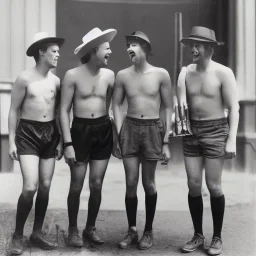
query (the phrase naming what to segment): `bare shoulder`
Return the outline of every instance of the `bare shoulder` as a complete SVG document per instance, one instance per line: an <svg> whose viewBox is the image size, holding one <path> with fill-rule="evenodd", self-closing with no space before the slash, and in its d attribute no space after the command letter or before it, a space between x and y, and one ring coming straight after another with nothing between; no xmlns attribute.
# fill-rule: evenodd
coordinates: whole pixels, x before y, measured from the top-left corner
<svg viewBox="0 0 256 256"><path fill-rule="evenodd" d="M132 66L127 68L126 68L122 70L118 71L117 76L118 79L123 79L128 75L132 73Z"/></svg>
<svg viewBox="0 0 256 256"><path fill-rule="evenodd" d="M222 76L232 76L234 75L232 69L226 66L216 62L213 62L213 67L217 73L218 74Z"/></svg>
<svg viewBox="0 0 256 256"><path fill-rule="evenodd" d="M59 89L60 86L60 81L59 77L58 77L50 71L49 74L49 80L50 78Z"/></svg>
<svg viewBox="0 0 256 256"><path fill-rule="evenodd" d="M105 68L102 68L101 71L104 76L106 76L111 79L114 78L115 75L113 71L109 69Z"/></svg>
<svg viewBox="0 0 256 256"><path fill-rule="evenodd" d="M160 67L156 67L152 66L152 71L156 72L163 76L169 76L169 72L165 69Z"/></svg>
<svg viewBox="0 0 256 256"><path fill-rule="evenodd" d="M27 69L23 71L18 75L14 84L15 86L24 87L25 87L31 83L33 78L33 70L31 69Z"/></svg>
<svg viewBox="0 0 256 256"><path fill-rule="evenodd" d="M192 73L196 71L196 65L194 64L189 64L186 68L186 69L188 73Z"/></svg>

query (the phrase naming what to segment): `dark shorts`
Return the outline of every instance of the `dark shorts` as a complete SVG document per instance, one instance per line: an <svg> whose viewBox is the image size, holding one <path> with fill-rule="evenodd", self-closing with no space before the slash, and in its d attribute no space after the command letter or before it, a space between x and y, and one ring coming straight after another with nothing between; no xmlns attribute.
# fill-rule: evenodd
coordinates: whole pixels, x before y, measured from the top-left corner
<svg viewBox="0 0 256 256"><path fill-rule="evenodd" d="M139 119L128 117L127 116L120 131L119 138L122 155L123 157L127 157L136 156L141 157L147 160L158 160L161 158L162 148L162 144L164 136L164 127L160 119Z"/></svg>
<svg viewBox="0 0 256 256"><path fill-rule="evenodd" d="M47 122L41 122L32 120L20 119L16 132L15 142L17 147L17 151L18 155L36 155L43 159L55 158L56 152L56 148L60 140L60 136L59 131L56 124L56 121L54 120Z"/></svg>
<svg viewBox="0 0 256 256"><path fill-rule="evenodd" d="M187 136L183 138L183 151L185 156L190 157L194 157L203 156L209 158L219 158L225 156L225 147L229 131L228 123L226 118L220 118L222 119L208 120L190 120L193 136Z"/></svg>
<svg viewBox="0 0 256 256"><path fill-rule="evenodd" d="M74 117L72 124L71 131L71 136L73 145L75 152L75 156L77 161L86 163L90 160L102 160L109 159L111 155L113 146L112 124L109 116L103 116L103 117L92 119Z"/></svg>

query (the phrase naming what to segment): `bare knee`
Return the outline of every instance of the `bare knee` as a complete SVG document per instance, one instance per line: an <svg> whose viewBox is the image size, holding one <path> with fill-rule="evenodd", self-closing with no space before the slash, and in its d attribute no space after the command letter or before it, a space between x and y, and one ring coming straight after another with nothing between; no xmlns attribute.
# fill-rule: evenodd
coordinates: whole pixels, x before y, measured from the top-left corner
<svg viewBox="0 0 256 256"><path fill-rule="evenodd" d="M202 180L197 178L189 178L188 181L189 194L192 196L197 196L201 195L202 184Z"/></svg>
<svg viewBox="0 0 256 256"><path fill-rule="evenodd" d="M211 196L213 197L217 197L222 196L223 192L222 193L222 188L220 183L212 182L207 182L207 186Z"/></svg>
<svg viewBox="0 0 256 256"><path fill-rule="evenodd" d="M90 181L89 185L90 189L90 192L93 193L101 193L102 187L102 181L99 179L95 179L91 181Z"/></svg>
<svg viewBox="0 0 256 256"><path fill-rule="evenodd" d="M69 193L75 194L79 194L79 196L82 190L83 186L83 185L76 183L71 183Z"/></svg>
<svg viewBox="0 0 256 256"><path fill-rule="evenodd" d="M148 195L152 195L156 193L156 186L154 181L144 181L143 184L144 189L146 194Z"/></svg>
<svg viewBox="0 0 256 256"><path fill-rule="evenodd" d="M138 184L137 180L129 180L127 181L126 182L126 195L129 197L135 197L137 193L137 184Z"/></svg>
<svg viewBox="0 0 256 256"><path fill-rule="evenodd" d="M34 199L33 198L37 190L37 186L35 185L28 185L30 186L25 186L22 191L22 193L23 197L27 199L28 200Z"/></svg>
<svg viewBox="0 0 256 256"><path fill-rule="evenodd" d="M49 181L42 181L44 182L40 182L38 190L41 192L48 193L50 189L51 182Z"/></svg>

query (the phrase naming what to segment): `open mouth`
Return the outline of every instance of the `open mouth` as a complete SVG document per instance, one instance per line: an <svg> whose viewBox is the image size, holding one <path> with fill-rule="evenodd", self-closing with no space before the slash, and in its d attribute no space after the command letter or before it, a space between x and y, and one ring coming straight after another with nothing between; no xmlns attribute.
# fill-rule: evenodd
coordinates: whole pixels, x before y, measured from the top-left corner
<svg viewBox="0 0 256 256"><path fill-rule="evenodd" d="M136 56L135 52L131 51L129 53L130 58L132 59Z"/></svg>
<svg viewBox="0 0 256 256"><path fill-rule="evenodd" d="M104 56L105 60L108 60L109 59L109 55L108 54Z"/></svg>

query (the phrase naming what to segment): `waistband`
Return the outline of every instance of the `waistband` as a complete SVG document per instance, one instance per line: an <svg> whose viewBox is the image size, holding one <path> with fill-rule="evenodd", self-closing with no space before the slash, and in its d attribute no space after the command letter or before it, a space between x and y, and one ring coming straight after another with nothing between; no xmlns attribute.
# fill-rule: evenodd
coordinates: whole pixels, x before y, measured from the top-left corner
<svg viewBox="0 0 256 256"><path fill-rule="evenodd" d="M147 126L148 125L152 125L159 124L160 120L160 118L154 119L139 119L127 116L125 119L125 122L130 123L137 125L143 125Z"/></svg>
<svg viewBox="0 0 256 256"><path fill-rule="evenodd" d="M77 123L86 124L99 124L107 121L108 119L110 122L110 117L108 115L104 115L104 116L97 118L84 118L76 117L74 116L73 122Z"/></svg>
<svg viewBox="0 0 256 256"><path fill-rule="evenodd" d="M53 124L55 123L56 125L56 120L54 119L50 121L45 121L47 122L33 120L25 119L21 118L19 121L19 122L26 123L38 126Z"/></svg>
<svg viewBox="0 0 256 256"><path fill-rule="evenodd" d="M225 125L229 122L227 122L227 118L221 118L219 119L202 120L194 120L190 119L190 124L193 126L197 127L201 127L215 125Z"/></svg>

